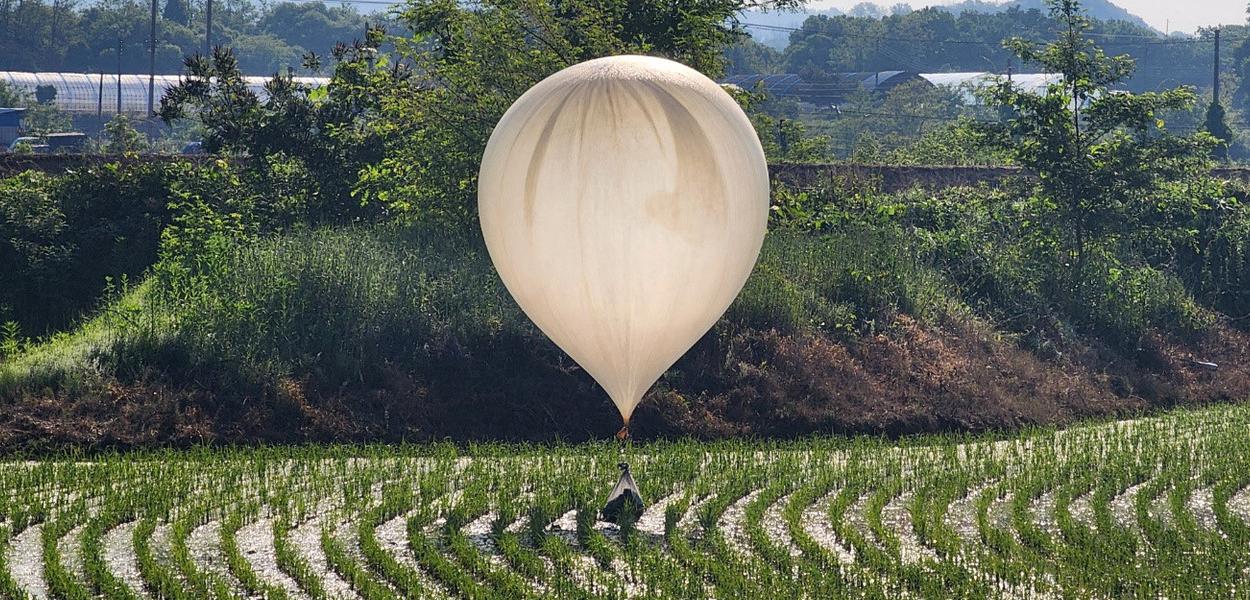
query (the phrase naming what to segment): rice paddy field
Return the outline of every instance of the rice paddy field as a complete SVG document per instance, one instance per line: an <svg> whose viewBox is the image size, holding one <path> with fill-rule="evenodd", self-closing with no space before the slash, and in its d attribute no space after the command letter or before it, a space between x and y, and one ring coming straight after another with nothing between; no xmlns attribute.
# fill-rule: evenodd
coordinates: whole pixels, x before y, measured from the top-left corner
<svg viewBox="0 0 1250 600"><path fill-rule="evenodd" d="M1250 577L1250 407L1226 406L1126 421L1029 432L1009 438L926 437L904 440L821 438L782 442L671 442L621 447L612 443L566 446L353 446L150 452L3 463L0 475L0 595L9 598L602 598L1001 598L1245 597ZM643 513L619 526L595 518L625 456L649 505Z"/></svg>

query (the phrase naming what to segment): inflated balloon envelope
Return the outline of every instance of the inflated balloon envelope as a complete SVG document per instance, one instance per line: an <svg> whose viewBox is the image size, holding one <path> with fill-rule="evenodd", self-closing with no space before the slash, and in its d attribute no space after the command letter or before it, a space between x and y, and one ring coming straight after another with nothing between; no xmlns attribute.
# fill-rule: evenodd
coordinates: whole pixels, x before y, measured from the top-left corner
<svg viewBox="0 0 1250 600"><path fill-rule="evenodd" d="M509 108L491 135L481 165L479 183L480 220L488 251L507 289L534 323L598 381L611 397L627 428L631 415L648 388L716 322L737 295L756 262L767 225L769 181L763 150L748 118L729 95L705 75L673 61L645 56L616 56L588 61L567 68L534 85Z"/></svg>

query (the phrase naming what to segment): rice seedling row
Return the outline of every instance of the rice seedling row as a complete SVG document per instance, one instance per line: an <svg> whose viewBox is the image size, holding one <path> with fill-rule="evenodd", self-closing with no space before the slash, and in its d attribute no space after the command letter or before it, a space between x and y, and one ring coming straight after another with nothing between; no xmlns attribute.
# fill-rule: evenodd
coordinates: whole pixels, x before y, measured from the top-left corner
<svg viewBox="0 0 1250 600"><path fill-rule="evenodd" d="M612 443L565 446L452 445L304 447L146 452L8 463L0 471L0 598L265 598L378 600L396 598L804 598L1231 597L1245 592L1250 568L1250 466L1242 459L1250 449L1250 407L1228 406L1136 420L1024 433L1008 439L933 436L901 440L818 438L793 441L669 442L621 447ZM617 523L600 521L597 512L623 458L629 461L652 506Z"/></svg>

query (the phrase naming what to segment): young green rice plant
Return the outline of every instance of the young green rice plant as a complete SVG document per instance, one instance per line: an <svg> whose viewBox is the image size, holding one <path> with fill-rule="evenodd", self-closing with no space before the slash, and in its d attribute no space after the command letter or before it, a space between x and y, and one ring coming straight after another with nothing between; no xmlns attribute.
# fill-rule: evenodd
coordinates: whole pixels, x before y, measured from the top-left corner
<svg viewBox="0 0 1250 600"><path fill-rule="evenodd" d="M291 582L276 581L243 550L256 534L271 536L279 568L310 598L331 598L329 573L317 573L309 560L322 553L330 570L368 600L449 596L480 598L777 597L1159 597L1237 597L1250 563L1250 467L1240 458L1250 452L1250 407L1228 406L1135 420L1130 424L1090 424L1059 431L1035 431L1004 439L937 436L892 441L819 438L788 441L683 442L637 445L626 451L652 510L632 528L605 524L594 518L622 453L613 445L360 446L163 451L5 463L0 476L0 593L22 598L28 578L9 570L12 534L39 523L38 567L57 597L118 597L213 598L252 594L278 596ZM215 520L221 524L221 550L240 588L226 584L189 544L200 527ZM144 590L128 589L104 545L111 532L133 523L131 543ZM305 522L321 528L318 543L301 549L292 530ZM396 525L403 540L397 547L390 538ZM83 559L80 573L72 556L76 549Z"/></svg>
<svg viewBox="0 0 1250 600"><path fill-rule="evenodd" d="M389 587L353 560L343 542L335 538L332 532L327 529L322 530L320 540L320 544L329 564L339 576L343 577L357 593L367 600L393 600L398 597Z"/></svg>
<svg viewBox="0 0 1250 600"><path fill-rule="evenodd" d="M274 543L276 561L280 569L289 576L314 600L328 600L329 597L322 582L322 574L315 571L305 558L296 551L291 540L290 533L293 528L290 511L282 510L273 521L271 533Z"/></svg>

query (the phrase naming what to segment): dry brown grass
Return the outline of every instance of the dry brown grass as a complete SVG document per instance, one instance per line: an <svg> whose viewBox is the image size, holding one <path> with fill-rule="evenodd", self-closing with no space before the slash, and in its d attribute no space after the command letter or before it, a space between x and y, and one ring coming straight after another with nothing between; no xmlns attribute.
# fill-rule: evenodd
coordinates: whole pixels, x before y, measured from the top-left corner
<svg viewBox="0 0 1250 600"><path fill-rule="evenodd" d="M883 333L846 340L817 333L786 335L773 331L719 331L708 335L667 375L637 411L633 431L639 437L796 436L827 432L899 435L924 432L1005 430L1034 425L1064 425L1080 418L1126 416L1173 406L1242 401L1250 396L1250 335L1220 324L1198 341L1149 336L1131 356L1086 341L1041 358L983 323L960 319L927 326L903 314ZM309 373L301 379L284 379L271 388L221 390L168 374L104 386L103 391L67 397L46 390L25 396L0 411L0 446L5 448L183 446L201 443L226 443L426 440L430 439L571 440L607 438L619 425L614 409L589 377L546 347L526 352L524 339L473 352L442 353L419 373L388 366L375 382L326 382ZM1200 366L1196 361L1217 363L1217 369Z"/></svg>

